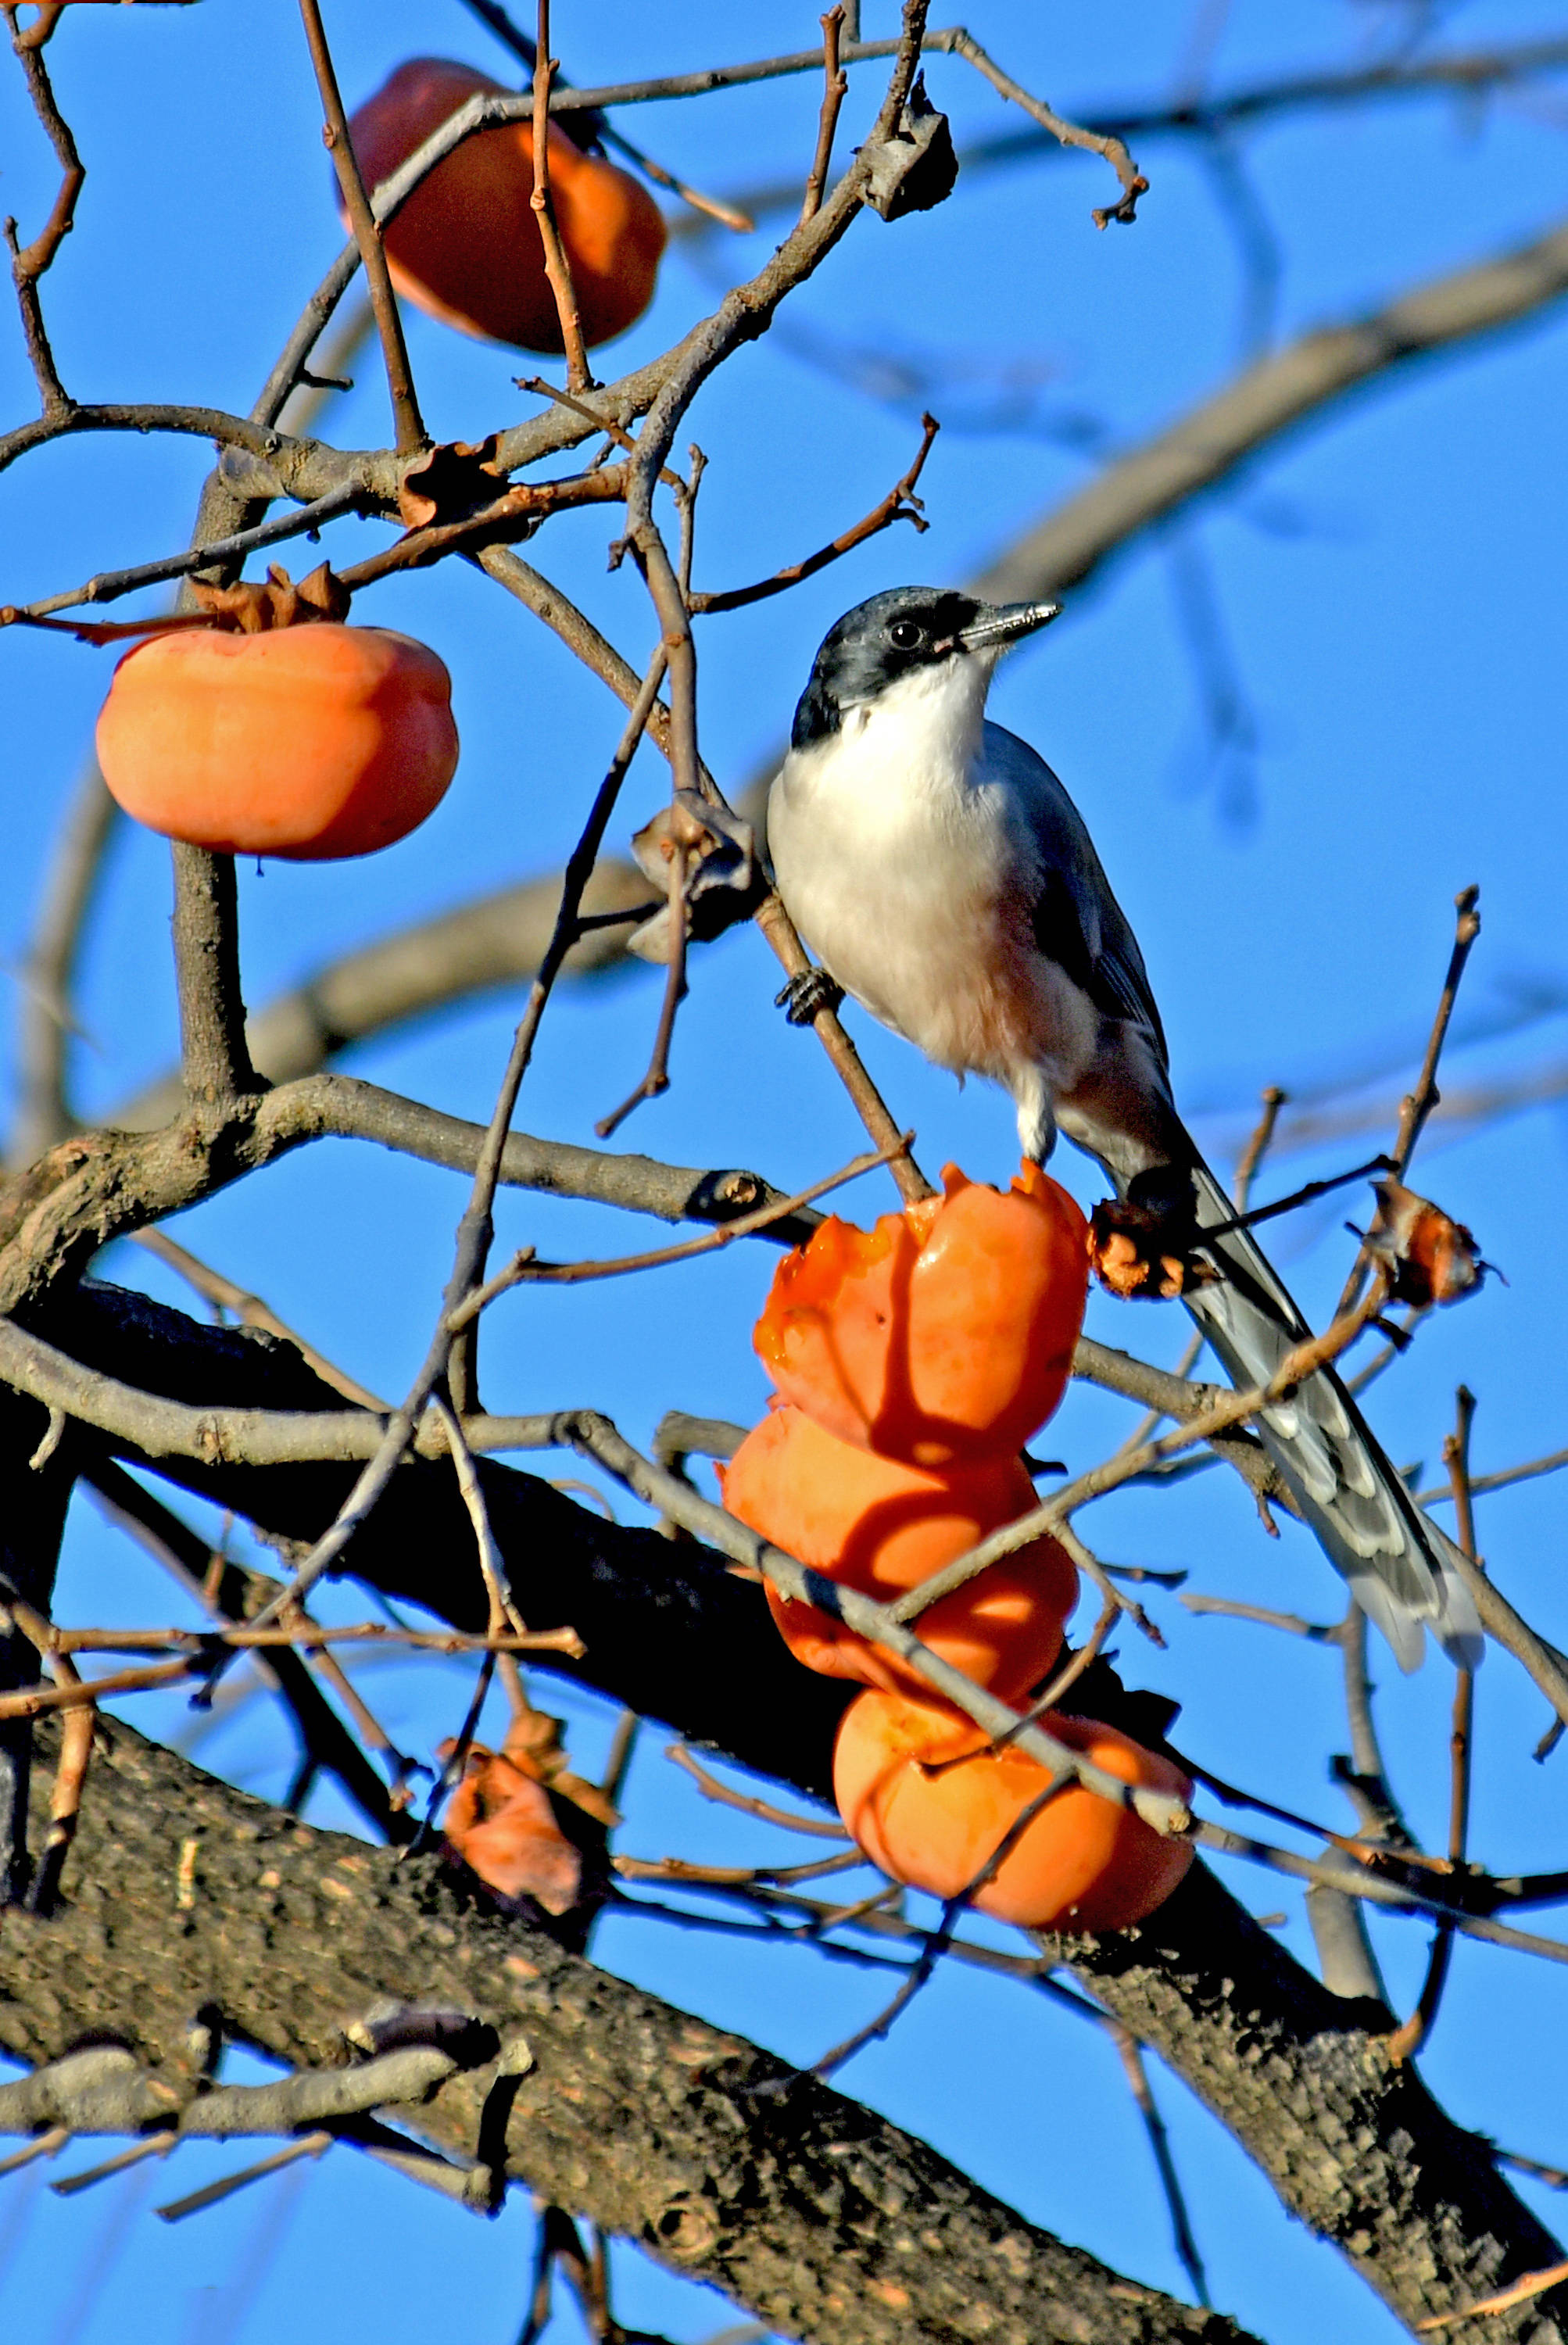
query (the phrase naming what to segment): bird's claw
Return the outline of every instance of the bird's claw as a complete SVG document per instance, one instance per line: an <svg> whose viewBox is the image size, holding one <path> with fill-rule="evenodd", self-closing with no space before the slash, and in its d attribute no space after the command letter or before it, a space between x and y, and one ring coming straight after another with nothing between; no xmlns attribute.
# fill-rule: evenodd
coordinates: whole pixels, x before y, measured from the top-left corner
<svg viewBox="0 0 1568 2345"><path fill-rule="evenodd" d="M844 989L821 967L812 967L790 978L775 997L775 1006L784 1010L788 1021L794 1026L809 1026L822 1010L836 1011L844 998Z"/></svg>

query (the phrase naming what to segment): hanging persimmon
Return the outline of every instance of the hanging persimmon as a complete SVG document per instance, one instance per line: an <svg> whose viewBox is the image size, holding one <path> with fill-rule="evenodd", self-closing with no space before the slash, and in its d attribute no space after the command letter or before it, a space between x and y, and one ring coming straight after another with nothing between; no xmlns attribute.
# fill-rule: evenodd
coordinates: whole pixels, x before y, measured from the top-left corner
<svg viewBox="0 0 1568 2345"><path fill-rule="evenodd" d="M722 1474L723 1495L728 1510L824 1577L888 1604L1036 1503L1033 1485L1015 1455L928 1472L875 1456L827 1432L797 1408L782 1405L750 1432ZM917 1633L937 1654L1006 1700L1021 1699L1054 1665L1077 1594L1077 1571L1056 1541L1044 1537L993 1565L919 1616ZM866 1640L819 1606L785 1599L769 1585L766 1595L775 1620L795 1657L818 1672L887 1688L917 1689L926 1682L892 1653Z"/></svg>
<svg viewBox="0 0 1568 2345"><path fill-rule="evenodd" d="M539 222L534 208L533 125L521 121L486 128L464 141L437 165L384 228L383 242L394 283L418 308L463 331L532 350L558 353L564 349L555 302L546 278ZM547 147L553 207L571 271L584 340L591 348L620 334L640 316L651 299L667 237L662 214L640 182L601 157L586 155L554 123ZM482 72L454 61L423 56L404 63L350 119L351 141L368 188L385 179L472 96L513 94Z"/></svg>
<svg viewBox="0 0 1568 2345"><path fill-rule="evenodd" d="M864 1853L890 1876L947 1900L968 1888L1049 1780L1040 1764L1013 1744L995 1751L983 1730L946 1705L876 1691L858 1697L841 1721L834 1759L835 1796L844 1823ZM972 1900L978 1910L1023 1927L1082 1932L1123 1929L1145 1918L1163 1903L1187 1872L1195 1852L1189 1839L1162 1835L1133 1811L1074 1783L1056 1793L1023 1828L1015 1843ZM1048 1711L1038 1722L1053 1737L1120 1781L1191 1800L1193 1786L1177 1766L1098 1721Z"/></svg>
<svg viewBox="0 0 1568 2345"><path fill-rule="evenodd" d="M261 633L203 627L154 636L122 657L97 726L97 749L105 781L124 811L156 832L213 850L303 860L351 858L391 845L423 822L445 795L459 757L448 671L434 651L399 632L306 617L308 580L297 590L258 589L245 610L249 621L281 599L299 623L266 623Z"/></svg>
<svg viewBox="0 0 1568 2345"><path fill-rule="evenodd" d="M944 1194L881 1217L869 1233L830 1217L780 1265L754 1335L756 1349L780 1393L846 1441L925 1467L1021 1447L1058 1406L1070 1374L1087 1292L1087 1224L1068 1193L1031 1162L1004 1193L944 1167Z"/></svg>

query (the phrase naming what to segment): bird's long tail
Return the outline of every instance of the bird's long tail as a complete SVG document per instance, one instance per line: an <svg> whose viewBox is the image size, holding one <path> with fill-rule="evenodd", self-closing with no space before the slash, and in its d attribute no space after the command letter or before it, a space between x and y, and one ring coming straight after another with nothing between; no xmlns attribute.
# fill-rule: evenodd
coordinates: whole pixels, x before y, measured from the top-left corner
<svg viewBox="0 0 1568 2345"><path fill-rule="evenodd" d="M1257 1431L1308 1523L1406 1670L1420 1664L1423 1622L1428 1623L1456 1663L1473 1667L1483 1642L1472 1602L1452 1564L1453 1545L1417 1506L1369 1429L1339 1376L1327 1366L1306 1377L1292 1397L1260 1412ZM1187 1294L1188 1307L1237 1389L1267 1385L1290 1350L1312 1332L1249 1233L1233 1230L1207 1247L1224 1275ZM1193 1171L1199 1227L1213 1228L1233 1218L1234 1205L1194 1152Z"/></svg>

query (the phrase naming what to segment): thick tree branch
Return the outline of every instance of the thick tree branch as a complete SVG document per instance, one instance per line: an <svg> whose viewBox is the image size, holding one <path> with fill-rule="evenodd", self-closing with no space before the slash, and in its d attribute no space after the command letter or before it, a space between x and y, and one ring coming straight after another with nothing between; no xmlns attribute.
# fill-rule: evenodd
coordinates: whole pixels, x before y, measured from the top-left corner
<svg viewBox="0 0 1568 2345"><path fill-rule="evenodd" d="M511 2050L512 2075L453 2073L420 2113L421 2128L470 2157L499 2130L507 2175L732 2296L771 2327L826 2345L885 2345L982 2336L998 2345L1154 2345L1165 2340L1215 2345L1245 2338L1233 2322L1129 2282L1020 2218L921 2143L810 2078L797 2078L778 2060L615 1979L525 1924L475 1905L438 1858L404 1861L337 1835L305 1829L118 1727L79 1836L76 1897L52 1924L8 1934L0 2035L13 2054L45 2062L89 2028L124 2030L133 2011L137 2051L165 2067L181 2098L188 2025L199 2006L215 2001L234 2030L290 2065L318 2070L341 2060L343 2024L382 1996L469 2010ZM184 1844L197 1842L189 1908L171 1930L168 1909Z"/></svg>
<svg viewBox="0 0 1568 2345"><path fill-rule="evenodd" d="M176 840L172 845L175 893L173 939L181 1032L183 1084L188 1099L214 1108L255 1092L258 1087L247 1050L239 961L237 890L233 858Z"/></svg>
<svg viewBox="0 0 1568 2345"><path fill-rule="evenodd" d="M1198 1867L1153 1924L1104 1942L1064 1941L1060 1951L1125 2025L1153 2043L1263 2165L1288 2207L1344 2249L1406 2319L1442 2309L1555 2258L1553 2244L1500 2180L1489 2147L1446 2117L1408 2067L1395 2070L1382 2048L1388 2013L1327 1994ZM489 1464L481 1468L492 1523L525 1619L567 1618L588 1649L581 1660L543 1656L540 1661L819 1799L827 1794L833 1729L852 1690L799 1670L773 1633L758 1589L732 1578L705 1548L610 1525L534 1478ZM82 1361L190 1404L330 1409L336 1399L285 1347L233 1331L208 1330L141 1299L89 1287L50 1315L49 1335ZM353 1552L355 1574L467 1629L484 1625L478 1578L455 1579L441 1562L463 1535L461 1506L448 1468L412 1460L400 1471L394 1503L364 1527ZM321 1467L273 1471L170 1463L159 1470L281 1534L309 1540L332 1516L353 1469ZM1075 1695L1146 1742L1156 1731L1104 1670ZM1561 2326L1547 2326L1540 2345L1558 2345Z"/></svg>

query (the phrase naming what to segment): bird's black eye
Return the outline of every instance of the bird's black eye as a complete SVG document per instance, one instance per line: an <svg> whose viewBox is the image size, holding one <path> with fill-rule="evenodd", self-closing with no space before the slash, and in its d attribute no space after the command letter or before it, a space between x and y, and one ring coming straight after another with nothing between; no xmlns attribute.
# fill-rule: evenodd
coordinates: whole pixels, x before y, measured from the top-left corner
<svg viewBox="0 0 1568 2345"><path fill-rule="evenodd" d="M911 651L921 646L926 641L926 632L922 626L909 618L893 621L889 629L889 639L895 647L903 651Z"/></svg>

